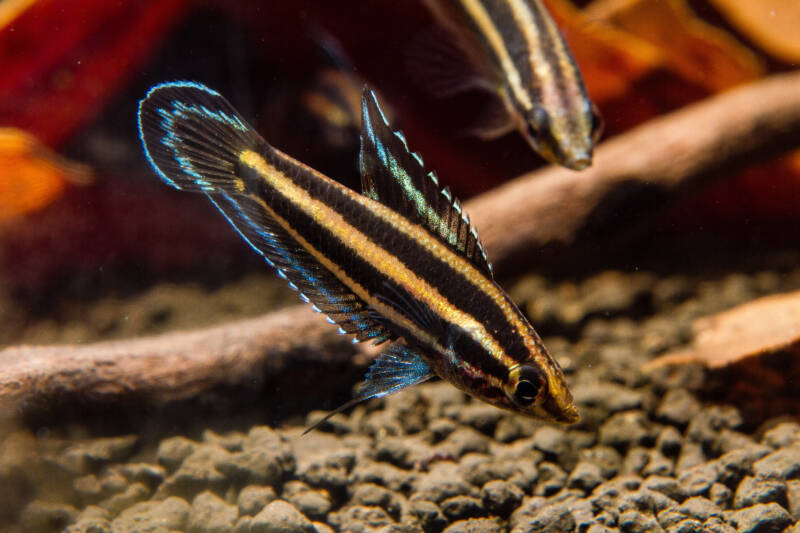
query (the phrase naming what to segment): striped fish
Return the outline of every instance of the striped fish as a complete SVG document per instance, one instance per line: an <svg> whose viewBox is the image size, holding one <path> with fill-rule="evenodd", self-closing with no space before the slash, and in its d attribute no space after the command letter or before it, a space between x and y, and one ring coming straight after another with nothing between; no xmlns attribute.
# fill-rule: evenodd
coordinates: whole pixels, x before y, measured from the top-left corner
<svg viewBox="0 0 800 533"><path fill-rule="evenodd" d="M536 332L493 278L491 268L476 233L458 201L407 147L404 137L389 127L372 92L365 88L362 97L362 126L360 162L363 194L356 193L268 145L220 94L193 82L174 82L153 87L139 105L139 129L146 156L161 179L176 189L204 193L252 247L316 309L355 341L394 342L373 363L354 400L333 413L360 401L386 395L438 375L469 394L491 404L542 419L570 423L580 419L560 367L548 353Z"/></svg>
<svg viewBox="0 0 800 533"><path fill-rule="evenodd" d="M593 147L601 134L602 124L596 108L589 99L579 70L559 30L540 0L424 0L438 21L453 37L481 78L463 81L461 88L478 87L487 89L500 97L503 107L479 135L485 138L496 138L516 128L539 154L549 161L578 171L591 166Z"/></svg>

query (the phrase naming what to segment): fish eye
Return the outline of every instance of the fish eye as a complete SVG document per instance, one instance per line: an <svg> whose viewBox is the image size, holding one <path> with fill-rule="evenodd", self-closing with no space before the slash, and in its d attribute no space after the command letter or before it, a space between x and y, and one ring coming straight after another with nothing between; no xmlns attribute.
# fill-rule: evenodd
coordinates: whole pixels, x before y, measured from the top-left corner
<svg viewBox="0 0 800 533"><path fill-rule="evenodd" d="M519 377L513 395L513 399L518 405L527 406L533 403L539 395L543 387L545 381L544 376L538 368L530 365L526 365L520 368Z"/></svg>
<svg viewBox="0 0 800 533"><path fill-rule="evenodd" d="M604 121L596 105L593 102L591 105L591 122L592 138L594 142L598 141L602 134L605 126Z"/></svg>
<svg viewBox="0 0 800 533"><path fill-rule="evenodd" d="M535 136L539 137L550 129L550 117L546 110L541 107L534 107L529 114L529 128Z"/></svg>

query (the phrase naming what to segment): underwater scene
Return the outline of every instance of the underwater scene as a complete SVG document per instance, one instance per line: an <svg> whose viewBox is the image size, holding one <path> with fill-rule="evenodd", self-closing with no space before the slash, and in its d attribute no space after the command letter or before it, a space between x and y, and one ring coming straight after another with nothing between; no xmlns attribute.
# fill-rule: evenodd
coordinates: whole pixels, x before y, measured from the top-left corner
<svg viewBox="0 0 800 533"><path fill-rule="evenodd" d="M190 1L0 0L0 533L108 532L363 533L800 533L800 3L795 0L402 0Z"/></svg>

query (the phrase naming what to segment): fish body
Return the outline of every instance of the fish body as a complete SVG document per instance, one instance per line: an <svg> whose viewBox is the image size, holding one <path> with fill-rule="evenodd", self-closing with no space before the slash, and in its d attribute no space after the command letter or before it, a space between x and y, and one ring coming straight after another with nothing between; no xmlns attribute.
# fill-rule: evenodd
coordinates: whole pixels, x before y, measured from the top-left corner
<svg viewBox="0 0 800 533"><path fill-rule="evenodd" d="M467 57L485 85L501 99L504 109L483 131L483 137L494 138L516 128L538 153L549 161L576 170L582 170L591 165L594 144L601 133L601 119L589 98L580 72L560 31L540 0L424 0L438 22L454 37L457 45Z"/></svg>
<svg viewBox="0 0 800 533"><path fill-rule="evenodd" d="M175 82L154 87L139 105L139 128L146 155L163 181L181 190L203 192L245 239L308 301L355 341L395 342L376 359L353 402L383 396L438 375L462 390L493 405L539 418L570 423L579 418L561 371L530 324L494 280L483 249L460 204L424 165L419 155L410 152L402 135L388 127L372 91L364 89L360 163L363 194L356 193L268 145L218 93L193 82Z"/></svg>

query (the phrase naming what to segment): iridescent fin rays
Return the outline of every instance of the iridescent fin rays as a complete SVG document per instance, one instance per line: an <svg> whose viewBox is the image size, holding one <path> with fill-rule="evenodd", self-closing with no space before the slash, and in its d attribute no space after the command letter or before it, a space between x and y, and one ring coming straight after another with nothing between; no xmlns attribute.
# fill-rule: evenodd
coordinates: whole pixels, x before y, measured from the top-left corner
<svg viewBox="0 0 800 533"><path fill-rule="evenodd" d="M373 92L365 87L362 96L362 120L361 149L359 159L363 193L411 219L419 222L456 252L463 256L486 275L492 277L491 266L477 235L460 203L450 192L448 188L442 188L434 172L427 170L420 156L410 151L403 134L391 128L382 113Z"/></svg>
<svg viewBox="0 0 800 533"><path fill-rule="evenodd" d="M377 358L370 368L363 383L359 387L354 398L331 412L305 430L303 435L316 428L335 415L357 404L372 398L379 398L393 393L405 388L424 382L433 377L433 372L426 362L417 354L404 344L396 344L391 346Z"/></svg>
<svg viewBox="0 0 800 533"><path fill-rule="evenodd" d="M204 86L189 82L175 82L159 85L151 89L139 108L139 128L146 155L155 170L167 184L182 190L205 193L252 248L261 254L296 291L318 311L326 314L329 320L339 326L340 332L355 335L355 341L373 340L376 344L396 337L376 318L370 308L306 251L266 212L260 199L247 193L236 173L240 153L244 150L271 150L267 144L238 114L222 96Z"/></svg>

